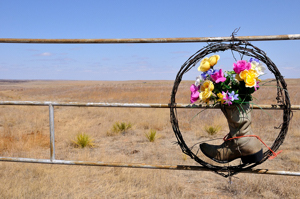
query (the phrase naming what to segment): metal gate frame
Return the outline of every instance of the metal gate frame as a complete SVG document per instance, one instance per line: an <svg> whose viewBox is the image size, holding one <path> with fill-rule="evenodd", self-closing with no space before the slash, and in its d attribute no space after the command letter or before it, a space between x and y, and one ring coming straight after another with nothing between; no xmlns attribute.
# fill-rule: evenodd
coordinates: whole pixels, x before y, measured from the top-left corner
<svg viewBox="0 0 300 199"><path fill-rule="evenodd" d="M55 159L55 148L54 113L54 106L66 106L89 107L107 107L142 108L170 108L170 104L148 104L126 103L91 103L69 102L46 102L24 101L0 101L0 105L12 105L35 106L48 106L49 108L50 143L50 159L44 159L21 158L13 157L0 157L0 161L13 162L33 163L50 164L73 165L95 166L116 167L138 168L151 169L187 170L206 171L211 171L203 166L176 165L152 165L132 163L110 163L98 161L82 161L60 160ZM172 43L195 42L212 42L231 41L233 37L198 37L196 38L159 38L137 39L22 39L0 38L0 43L55 43L59 44L66 43L79 43L83 44L92 43ZM260 36L253 36L235 37L236 40L261 41L278 40L300 40L300 34L294 34L292 35L282 35ZM292 176L300 176L300 172L282 171L263 169L252 169L250 170L243 171L240 173L264 174ZM182 104L176 104L176 108L207 108L218 109L218 106L213 106ZM282 108L277 105L254 105L253 108L258 109L262 108L268 110L277 110ZM300 105L295 105L290 108L293 110L300 110Z"/></svg>

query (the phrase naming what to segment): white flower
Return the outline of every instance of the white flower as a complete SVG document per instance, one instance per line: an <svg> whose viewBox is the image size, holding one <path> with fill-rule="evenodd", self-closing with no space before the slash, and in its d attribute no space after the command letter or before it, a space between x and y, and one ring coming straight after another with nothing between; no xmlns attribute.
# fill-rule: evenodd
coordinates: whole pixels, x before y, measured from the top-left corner
<svg viewBox="0 0 300 199"><path fill-rule="evenodd" d="M255 70L256 68L260 63L253 60L252 62L251 60L251 69Z"/></svg>
<svg viewBox="0 0 300 199"><path fill-rule="evenodd" d="M198 86L196 87L200 86L201 82L204 81L201 75L200 75L196 77L195 86Z"/></svg>
<svg viewBox="0 0 300 199"><path fill-rule="evenodd" d="M255 68L255 69L259 76L265 74L264 72L266 69L266 67L261 63L259 63Z"/></svg>

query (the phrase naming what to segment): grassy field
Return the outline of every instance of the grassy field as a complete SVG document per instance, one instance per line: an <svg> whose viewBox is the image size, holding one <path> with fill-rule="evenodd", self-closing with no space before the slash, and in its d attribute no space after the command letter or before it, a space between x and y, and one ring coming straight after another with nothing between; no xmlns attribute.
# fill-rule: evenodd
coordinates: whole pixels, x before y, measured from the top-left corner
<svg viewBox="0 0 300 199"><path fill-rule="evenodd" d="M232 184L228 184L228 179L211 172L158 170L125 168L77 166L0 162L0 198L219 198L300 198L299 177L291 177L248 174L239 174L232 178ZM169 109L115 108L73 107L54 107L56 159L69 160L101 161L119 163L135 163L177 165L198 165L195 161L184 155L181 151L180 147L175 144L176 140L170 122ZM0 101L45 101L68 102L149 103L169 103L173 81L122 81L118 82L102 81L0 81ZM49 118L48 107L26 106L2 106L0 108L0 156L49 159ZM186 141L189 146L199 142L216 138L221 138L228 133L227 122L220 110L207 110L197 115L200 110L178 109L179 126ZM286 139L280 148L283 152L275 159L266 161L256 168L291 171L300 171L300 115L299 111L295 111ZM254 110L252 127L255 134L259 136L270 146L280 131L273 128L282 122L282 112ZM255 104L275 104L276 90L274 85L262 86L259 91L255 93ZM300 79L288 79L287 82L292 104L300 104ZM189 88L192 82L182 82L176 97L178 103L189 103ZM74 145L74 141L79 133L84 133L93 139L94 147L79 148ZM132 125L127 130L120 132L113 129L117 122ZM204 128L209 126L220 126L220 131L215 135L209 135ZM154 141L150 142L146 135L152 131L157 132ZM215 143L221 144L223 140L216 140ZM205 161L209 161L203 155L199 154ZM230 165L238 163L233 161Z"/></svg>

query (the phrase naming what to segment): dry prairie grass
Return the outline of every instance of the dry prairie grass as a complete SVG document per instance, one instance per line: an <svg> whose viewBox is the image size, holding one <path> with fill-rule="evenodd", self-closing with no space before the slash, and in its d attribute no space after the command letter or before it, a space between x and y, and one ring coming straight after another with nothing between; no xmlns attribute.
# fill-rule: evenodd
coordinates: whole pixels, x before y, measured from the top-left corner
<svg viewBox="0 0 300 199"><path fill-rule="evenodd" d="M293 177L239 174L232 179L233 183L228 185L228 180L210 172L156 170L121 168L76 166L49 165L20 163L0 162L0 198L7 198L298 198L300 194L298 177ZM193 160L183 155L178 146L173 144L176 140L170 124L169 109L67 107L55 107L55 133L56 159L69 160L81 160L111 162L159 164L176 164L197 165ZM94 81L26 81L22 82L0 82L0 100L33 101L58 101L141 103L168 103L173 83L172 81L132 81L116 82ZM0 155L7 157L49 158L49 123L47 107L12 106L0 106ZM219 137L223 137L228 131L227 123L220 110L207 110L197 115L200 110L178 109L178 115L180 128L188 145ZM296 110L287 137L281 148L283 151L276 159L267 161L257 167L277 170L300 171L300 126L299 122L300 114ZM280 124L282 115L281 111L265 111L255 110L253 114L253 130L270 146L279 132L273 127ZM257 104L275 104L276 86L264 86L256 94ZM95 147L82 149L73 147L71 143L75 136L83 131L94 138ZM107 133L116 122L132 123L132 128L123 135L108 136ZM292 104L300 104L299 97L299 79L291 79L287 81ZM189 87L191 82L183 81L180 86L177 98L177 103L189 103ZM205 131L203 124L222 127L216 136L209 136ZM155 129L160 136L155 142L149 142L144 135L151 129ZM220 144L221 139L214 142Z"/></svg>

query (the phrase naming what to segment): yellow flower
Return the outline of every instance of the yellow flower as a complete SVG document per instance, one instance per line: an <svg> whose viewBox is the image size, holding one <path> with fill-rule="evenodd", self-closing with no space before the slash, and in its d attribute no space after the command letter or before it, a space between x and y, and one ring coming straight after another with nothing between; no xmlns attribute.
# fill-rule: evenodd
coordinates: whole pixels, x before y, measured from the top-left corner
<svg viewBox="0 0 300 199"><path fill-rule="evenodd" d="M213 82L209 80L205 80L201 86L200 89L200 91L205 91L207 89L209 91L213 91L214 90L214 86Z"/></svg>
<svg viewBox="0 0 300 199"><path fill-rule="evenodd" d="M220 58L220 56L218 55L214 55L208 58L207 57L201 60L200 65L198 68L198 71L205 72L207 71L216 64L217 64L217 63Z"/></svg>
<svg viewBox="0 0 300 199"><path fill-rule="evenodd" d="M248 70L243 70L245 71L241 71L239 75L239 76L241 80L245 80L249 72Z"/></svg>
<svg viewBox="0 0 300 199"><path fill-rule="evenodd" d="M211 98L212 92L214 90L214 86L213 82L209 80L205 80L201 86L200 89L201 93L200 91L199 97L202 101L207 103L208 105L209 101L210 96Z"/></svg>
<svg viewBox="0 0 300 199"><path fill-rule="evenodd" d="M209 104L209 98L203 101L203 102L207 104L208 106Z"/></svg>
<svg viewBox="0 0 300 199"><path fill-rule="evenodd" d="M212 94L212 92L207 89L206 90L202 92L199 94L199 98L203 101L209 100L209 99Z"/></svg>
<svg viewBox="0 0 300 199"><path fill-rule="evenodd" d="M217 64L217 63L220 58L220 56L218 55L214 55L212 56L208 59L208 60L210 64L211 68L212 67Z"/></svg>
<svg viewBox="0 0 300 199"><path fill-rule="evenodd" d="M251 69L250 69L247 74L245 79L244 80L247 88L248 87L252 87L256 86L256 82L257 80L258 74L255 70Z"/></svg>
<svg viewBox="0 0 300 199"><path fill-rule="evenodd" d="M257 78L259 75L256 70L252 69L249 70L249 75L251 75L253 77Z"/></svg>
<svg viewBox="0 0 300 199"><path fill-rule="evenodd" d="M223 104L225 100L223 100L224 96L223 97L222 93L219 93L216 95L220 98L216 101L220 101L221 103L222 104Z"/></svg>
<svg viewBox="0 0 300 199"><path fill-rule="evenodd" d="M207 57L203 59L202 60L199 67L198 66L198 71L205 72L209 70L210 68L210 64Z"/></svg>
<svg viewBox="0 0 300 199"><path fill-rule="evenodd" d="M239 75L236 75L236 79L240 81L244 80L244 81L246 85L246 87L252 87L256 86L256 82L259 75L255 69L251 68L252 69L248 70L241 71Z"/></svg>
<svg viewBox="0 0 300 199"><path fill-rule="evenodd" d="M246 83L246 79L249 77L247 76L251 76L248 78L252 78L250 79L255 78L255 80L258 76L258 72L257 74L256 70L252 69L248 70L244 70L239 74L241 75L236 75L236 79L240 81L244 80Z"/></svg>
<svg viewBox="0 0 300 199"><path fill-rule="evenodd" d="M208 104L209 104L210 96L211 98L212 92L208 90L210 89L205 89L205 91L204 91L199 94L199 98L204 102Z"/></svg>
<svg viewBox="0 0 300 199"><path fill-rule="evenodd" d="M243 81L244 80L240 78L239 74L236 74L235 79L239 81Z"/></svg>
<svg viewBox="0 0 300 199"><path fill-rule="evenodd" d="M245 80L246 87L252 87L256 86L256 78L250 75L248 75Z"/></svg>

